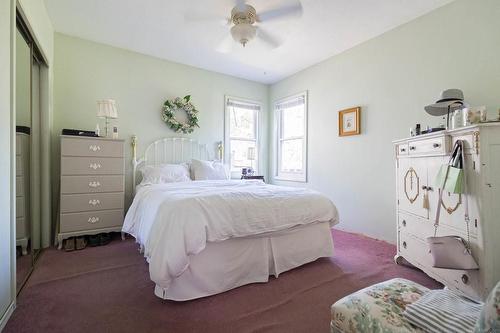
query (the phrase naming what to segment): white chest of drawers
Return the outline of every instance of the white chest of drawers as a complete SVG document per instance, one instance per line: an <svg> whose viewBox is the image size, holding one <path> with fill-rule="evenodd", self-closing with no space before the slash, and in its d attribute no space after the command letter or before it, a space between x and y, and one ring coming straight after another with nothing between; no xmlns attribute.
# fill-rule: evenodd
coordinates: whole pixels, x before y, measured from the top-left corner
<svg viewBox="0 0 500 333"><path fill-rule="evenodd" d="M106 232L121 231L123 222L124 206L124 141L115 139L71 136L61 136L61 169L60 192L60 208L58 242L60 249L64 239L75 236L96 234Z"/></svg>
<svg viewBox="0 0 500 333"><path fill-rule="evenodd" d="M27 255L28 251L27 250L30 237L30 221L31 217L30 210L30 135L25 133L18 133L16 135L16 246L20 246L23 255Z"/></svg>
<svg viewBox="0 0 500 333"><path fill-rule="evenodd" d="M498 123L483 124L454 130L394 141L395 149L397 189L397 222L398 238L396 262L401 263L403 258L413 265L421 269L430 276L451 288L459 290L472 297L483 299L500 278L500 192L500 127ZM444 193L439 227L437 235L457 235L467 239L467 232L464 216L464 199L467 194L469 204L470 226L470 234L473 253L481 269L468 271L434 268L426 242L426 238L434 234L434 224L438 202L439 189L435 187L434 182L441 165L447 163L454 143L458 138L465 141L465 160L467 176L467 193L463 195ZM424 196L428 196L429 207L424 206Z"/></svg>

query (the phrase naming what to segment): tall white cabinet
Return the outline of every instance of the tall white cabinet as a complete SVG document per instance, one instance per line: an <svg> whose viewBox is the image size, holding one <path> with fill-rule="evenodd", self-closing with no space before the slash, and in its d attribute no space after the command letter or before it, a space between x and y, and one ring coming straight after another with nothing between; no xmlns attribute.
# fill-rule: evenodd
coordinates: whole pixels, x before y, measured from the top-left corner
<svg viewBox="0 0 500 333"><path fill-rule="evenodd" d="M28 253L27 249L30 238L30 194L30 135L25 133L16 133L16 246L20 246L22 251L22 255L27 255Z"/></svg>
<svg viewBox="0 0 500 333"><path fill-rule="evenodd" d="M500 194L500 123L488 123L394 141L397 185L397 224L398 238L396 262L401 263L403 258L429 275L449 287L463 292L472 297L483 299L496 282L500 280ZM469 231L473 254L481 269L467 271L436 268L432 267L432 262L426 241L427 237L434 235L434 224L438 202L439 189L434 184L440 166L448 162L450 153L457 139L464 140L468 193L461 195L444 193L439 227L437 235L457 235L467 239L467 229L464 217L465 194L468 198L470 220Z"/></svg>

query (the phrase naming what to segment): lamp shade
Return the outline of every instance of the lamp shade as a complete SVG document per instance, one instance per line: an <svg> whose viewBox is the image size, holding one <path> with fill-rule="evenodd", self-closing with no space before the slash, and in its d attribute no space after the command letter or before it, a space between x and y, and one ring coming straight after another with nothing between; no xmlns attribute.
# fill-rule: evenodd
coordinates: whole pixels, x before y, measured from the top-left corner
<svg viewBox="0 0 500 333"><path fill-rule="evenodd" d="M247 159L250 160L255 160L255 147L248 147L247 155Z"/></svg>
<svg viewBox="0 0 500 333"><path fill-rule="evenodd" d="M118 118L118 115L115 100L111 99L105 99L103 100L98 100L97 103L98 107L97 112L97 117L108 118L114 118L112 119Z"/></svg>

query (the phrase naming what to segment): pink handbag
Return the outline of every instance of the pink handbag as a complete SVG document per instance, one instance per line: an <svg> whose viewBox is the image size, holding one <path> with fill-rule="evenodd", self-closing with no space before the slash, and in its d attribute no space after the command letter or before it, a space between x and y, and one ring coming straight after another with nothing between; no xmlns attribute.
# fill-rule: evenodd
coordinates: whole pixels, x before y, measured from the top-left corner
<svg viewBox="0 0 500 333"><path fill-rule="evenodd" d="M468 199L466 194L464 196L465 220L467 232L467 241L458 236L444 236L436 237L437 229L439 225L442 198L446 181L446 176L445 181L440 192L434 227L435 227L434 237L428 237L427 242L429 246L429 250L433 259L433 267L441 268L470 270L479 269L479 267L476 261L472 255L472 251L470 246L469 225ZM459 146L461 153L461 165L465 170L465 161L464 156L463 141L459 140L454 144ZM463 178L463 192L466 193L467 189L466 173L463 169L464 180Z"/></svg>
<svg viewBox="0 0 500 333"><path fill-rule="evenodd" d="M433 267L442 268L453 269L472 270L480 268L472 255L470 248L465 240L458 236L443 236L439 237L428 237L427 240L433 260Z"/></svg>

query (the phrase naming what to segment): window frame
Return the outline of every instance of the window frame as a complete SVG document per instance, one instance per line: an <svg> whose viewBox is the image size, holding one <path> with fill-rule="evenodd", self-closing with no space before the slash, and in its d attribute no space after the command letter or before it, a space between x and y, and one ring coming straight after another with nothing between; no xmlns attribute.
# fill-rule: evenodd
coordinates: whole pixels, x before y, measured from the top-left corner
<svg viewBox="0 0 500 333"><path fill-rule="evenodd" d="M262 150L261 139L262 115L263 105L260 101L228 95L226 95L224 99L224 162L229 165L231 177L231 179L241 179L241 170L237 171L232 171L231 158L231 140L238 140L242 141L255 142L255 146L257 151L255 164L254 167L256 174L261 175L263 170L262 165ZM254 116L255 118L255 140L244 138L232 138L230 135L230 114L228 106L228 102L229 100L258 106L258 111L257 109Z"/></svg>
<svg viewBox="0 0 500 333"><path fill-rule="evenodd" d="M307 183L308 167L308 90L280 99L274 102L275 133L274 154L274 179L284 181L300 182ZM282 109L278 109L277 106L291 100L299 98L300 97L304 97L304 132L303 136L298 136L284 139L282 136L283 132L283 124ZM281 157L282 151L281 146L283 141L288 141L296 139L303 139L302 150L303 161L302 162L302 172L285 172L281 171Z"/></svg>

